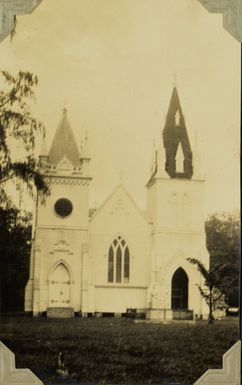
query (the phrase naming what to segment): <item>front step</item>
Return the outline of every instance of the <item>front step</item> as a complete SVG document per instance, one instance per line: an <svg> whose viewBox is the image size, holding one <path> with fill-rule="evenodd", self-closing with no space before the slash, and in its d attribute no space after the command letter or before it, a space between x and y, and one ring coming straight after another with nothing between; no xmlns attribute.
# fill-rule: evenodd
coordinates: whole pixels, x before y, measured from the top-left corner
<svg viewBox="0 0 242 385"><path fill-rule="evenodd" d="M65 307L52 307L47 309L47 317L52 318L74 318L74 310L73 308Z"/></svg>

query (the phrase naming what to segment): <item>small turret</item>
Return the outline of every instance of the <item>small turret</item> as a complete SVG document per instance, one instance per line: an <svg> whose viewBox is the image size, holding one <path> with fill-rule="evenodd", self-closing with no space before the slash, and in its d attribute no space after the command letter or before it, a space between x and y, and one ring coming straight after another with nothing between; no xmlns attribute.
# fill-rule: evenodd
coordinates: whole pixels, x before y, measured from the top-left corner
<svg viewBox="0 0 242 385"><path fill-rule="evenodd" d="M151 163L150 168L151 176L155 175L157 171L157 152L156 147L155 138L153 138L153 144L152 148Z"/></svg>
<svg viewBox="0 0 242 385"><path fill-rule="evenodd" d="M194 172L193 173L193 177L196 179L204 179L204 171L202 167L201 162L200 153L198 145L198 133L196 130L194 133L194 143L193 162L193 168Z"/></svg>
<svg viewBox="0 0 242 385"><path fill-rule="evenodd" d="M162 133L160 137L160 142L158 146L157 153L157 173L156 175L157 177L168 178L168 176L165 170L166 160L166 154L165 149L163 144L163 140Z"/></svg>
<svg viewBox="0 0 242 385"><path fill-rule="evenodd" d="M88 175L89 173L89 164L91 159L90 156L90 152L89 145L88 134L86 130L84 141L82 145L81 160L82 167L84 174Z"/></svg>

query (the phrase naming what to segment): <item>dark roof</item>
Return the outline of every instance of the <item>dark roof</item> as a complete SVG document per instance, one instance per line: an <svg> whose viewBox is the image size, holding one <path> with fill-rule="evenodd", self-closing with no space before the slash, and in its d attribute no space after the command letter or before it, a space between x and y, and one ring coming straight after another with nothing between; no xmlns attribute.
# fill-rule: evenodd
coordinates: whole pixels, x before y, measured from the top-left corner
<svg viewBox="0 0 242 385"><path fill-rule="evenodd" d="M174 86L167 115L165 126L163 132L163 139L164 145L166 152L166 170L168 174L171 178L185 178L190 179L193 173L192 162L192 153L185 122L184 116L181 107L178 94L176 86L175 88ZM184 168L183 172L176 172L176 155L178 148L180 142L181 144L182 150L184 157ZM176 114L178 113L179 122L176 122Z"/></svg>

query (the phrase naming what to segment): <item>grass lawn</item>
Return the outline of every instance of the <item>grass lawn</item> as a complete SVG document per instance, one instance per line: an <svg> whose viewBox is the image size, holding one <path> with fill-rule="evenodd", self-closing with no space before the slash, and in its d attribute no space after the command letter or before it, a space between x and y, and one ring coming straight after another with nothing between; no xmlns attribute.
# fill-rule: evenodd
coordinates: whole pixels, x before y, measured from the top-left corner
<svg viewBox="0 0 242 385"><path fill-rule="evenodd" d="M238 339L238 319L217 321L212 326L202 321L192 324L177 323L167 324L135 323L131 319L105 318L93 318L57 319L20 317L16 318L2 317L1 321L0 336L3 343L15 353L17 367L27 367L40 377L45 384L59 383L60 384L68 382L82 384L136 384L167 384L176 382L188 385L194 382L209 368L219 368L222 364L222 356ZM57 364L57 356L60 351L64 354L66 365L70 373L68 380L58 379L56 374Z"/></svg>

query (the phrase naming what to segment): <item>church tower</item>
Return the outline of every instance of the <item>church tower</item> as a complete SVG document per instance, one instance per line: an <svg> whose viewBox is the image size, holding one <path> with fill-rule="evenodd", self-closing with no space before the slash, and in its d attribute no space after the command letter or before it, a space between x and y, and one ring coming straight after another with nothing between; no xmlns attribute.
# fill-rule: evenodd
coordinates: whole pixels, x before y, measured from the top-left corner
<svg viewBox="0 0 242 385"><path fill-rule="evenodd" d="M193 155L184 117L176 87L174 86L160 144L156 151L150 179L147 185L147 211L150 230L151 247L150 256L152 265L151 282L148 291L147 306L150 310L149 318L164 318L168 319L185 318L192 318L192 316L206 316L207 308L201 298L197 285L202 283L200 274L193 265L188 262L186 258L196 258L208 267L208 253L206 247L203 207L203 196L204 180L197 175L193 159L197 159Z"/></svg>
<svg viewBox="0 0 242 385"><path fill-rule="evenodd" d="M47 316L58 317L71 317L76 312L86 313L88 306L88 255L89 251L88 242L88 197L91 178L89 174L89 165L90 159L88 151L88 139L86 135L84 144L80 153L72 130L68 120L66 108L64 108L61 119L48 153L45 143L42 147L40 159L45 169L45 176L49 184L50 194L43 203L37 196L36 206L35 225L33 234L32 249L30 265L30 276L25 292L25 311L38 315L46 312Z"/></svg>

